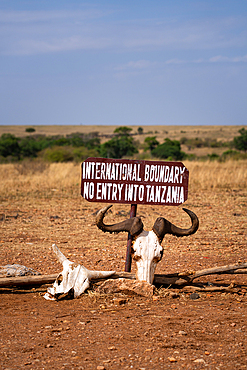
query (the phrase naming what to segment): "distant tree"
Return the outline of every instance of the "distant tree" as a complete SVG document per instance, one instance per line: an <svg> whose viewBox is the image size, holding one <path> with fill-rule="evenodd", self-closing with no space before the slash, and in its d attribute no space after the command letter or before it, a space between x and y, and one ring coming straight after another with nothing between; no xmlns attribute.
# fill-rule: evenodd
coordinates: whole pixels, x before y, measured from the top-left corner
<svg viewBox="0 0 247 370"><path fill-rule="evenodd" d="M34 128L30 127L31 128L26 128L26 130L25 131L29 133L35 132L36 130Z"/></svg>
<svg viewBox="0 0 247 370"><path fill-rule="evenodd" d="M181 160L185 157L185 153L181 151L181 149L180 142L176 140L171 140L168 138L166 138L163 144L158 145L156 148L151 151L152 155L158 158L165 159L177 160Z"/></svg>
<svg viewBox="0 0 247 370"><path fill-rule="evenodd" d="M159 144L160 143L156 140L156 136L151 136L153 137L146 137L144 141L145 145L145 149L143 150L151 150L151 151L155 149Z"/></svg>
<svg viewBox="0 0 247 370"><path fill-rule="evenodd" d="M3 134L0 139L0 156L5 157L11 156L16 158L19 159L20 159L21 150L19 144L19 138L18 138L11 134L7 133L5 134Z"/></svg>
<svg viewBox="0 0 247 370"><path fill-rule="evenodd" d="M130 135L130 131L133 129L123 126L118 128L113 131L116 135L110 140L101 145L100 150L100 155L105 158L121 158L125 156L131 156L135 153L138 153L138 151L135 144L133 139Z"/></svg>
<svg viewBox="0 0 247 370"><path fill-rule="evenodd" d="M132 130L132 128L125 126L121 126L117 128L114 131L115 134L117 134L117 136L126 136L130 135L130 133Z"/></svg>
<svg viewBox="0 0 247 370"><path fill-rule="evenodd" d="M21 156L22 158L27 157L31 158L36 157L37 157L37 153L42 150L42 146L41 142L37 141L34 137L29 137L29 136L21 139L19 142Z"/></svg>
<svg viewBox="0 0 247 370"><path fill-rule="evenodd" d="M144 130L143 129L142 127L138 127L137 132L139 135L142 135Z"/></svg>
<svg viewBox="0 0 247 370"><path fill-rule="evenodd" d="M234 137L233 144L236 149L242 151L246 152L247 150L247 130L244 128L243 128L238 131L240 134L240 136L236 137Z"/></svg>

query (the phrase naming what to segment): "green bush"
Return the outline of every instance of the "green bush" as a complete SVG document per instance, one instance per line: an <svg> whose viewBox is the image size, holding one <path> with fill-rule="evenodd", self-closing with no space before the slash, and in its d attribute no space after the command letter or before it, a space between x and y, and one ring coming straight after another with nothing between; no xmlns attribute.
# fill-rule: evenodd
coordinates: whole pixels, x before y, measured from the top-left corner
<svg viewBox="0 0 247 370"><path fill-rule="evenodd" d="M25 131L29 133L35 132L36 130L34 128L30 127L31 128L26 128L26 130Z"/></svg>
<svg viewBox="0 0 247 370"><path fill-rule="evenodd" d="M144 131L142 127L138 127L137 132L139 135L142 135Z"/></svg>
<svg viewBox="0 0 247 370"><path fill-rule="evenodd" d="M5 134L3 134L0 139L0 156L5 157L11 157L11 158L19 160L21 155L21 149L19 143L19 138L15 137L14 135L7 133Z"/></svg>
<svg viewBox="0 0 247 370"><path fill-rule="evenodd" d="M153 137L147 136L149 137L146 137L144 141L145 145L144 149L145 151L147 150L151 150L151 151L155 149L159 144L160 143L156 140L156 136L151 136Z"/></svg>
<svg viewBox="0 0 247 370"><path fill-rule="evenodd" d="M166 138L164 143L159 145L154 149L151 152L152 155L158 158L172 160L181 160L185 157L185 153L181 151L181 149L180 142L176 140L171 140L168 138Z"/></svg>
<svg viewBox="0 0 247 370"><path fill-rule="evenodd" d="M46 161L51 162L64 162L73 161L73 148L69 146L65 146L59 147L60 146L56 146L54 147L45 149L43 152L43 157Z"/></svg>
<svg viewBox="0 0 247 370"><path fill-rule="evenodd" d="M38 152L42 150L43 149L42 146L41 142L37 141L34 137L25 137L21 139L20 139L19 143L21 155L22 158L29 157L27 158L32 158L37 157Z"/></svg>
<svg viewBox="0 0 247 370"><path fill-rule="evenodd" d="M99 153L98 152L97 150L93 149L89 149L85 147L80 147L78 148L74 148L73 151L73 160L76 162L81 162L88 158L89 157L97 157Z"/></svg>
<svg viewBox="0 0 247 370"><path fill-rule="evenodd" d="M86 147L82 147L74 148L71 146L56 146L54 147L45 149L41 154L45 161L50 162L67 162L71 161L80 162L84 161L86 158L90 157L94 157L98 155L97 151L93 149L87 149Z"/></svg>
<svg viewBox="0 0 247 370"><path fill-rule="evenodd" d="M115 159L122 158L128 156L132 156L133 154L138 153L138 151L136 147L136 144L133 139L130 135L130 132L132 129L125 126L122 126L118 128L113 132L117 135L111 139L100 146L100 150L99 152L101 157L108 158L117 158Z"/></svg>
<svg viewBox="0 0 247 370"><path fill-rule="evenodd" d="M207 155L209 160L211 161L218 160L220 156L218 154L214 153L210 154Z"/></svg>
<svg viewBox="0 0 247 370"><path fill-rule="evenodd" d="M219 160L221 161L225 161L230 159L232 160L236 160L247 159L247 153L242 153L238 151L232 150L226 150L221 156Z"/></svg>
<svg viewBox="0 0 247 370"><path fill-rule="evenodd" d="M215 139L207 138L203 139L199 138L190 138L182 137L180 140L180 144L185 145L187 146L188 150L195 149L193 148L210 147L214 148L219 147L221 147L229 145L229 143L223 143L222 141L218 141Z"/></svg>
<svg viewBox="0 0 247 370"><path fill-rule="evenodd" d="M243 128L238 131L240 134L240 136L236 137L234 137L233 144L236 149L242 151L246 152L247 150L247 130L244 128Z"/></svg>

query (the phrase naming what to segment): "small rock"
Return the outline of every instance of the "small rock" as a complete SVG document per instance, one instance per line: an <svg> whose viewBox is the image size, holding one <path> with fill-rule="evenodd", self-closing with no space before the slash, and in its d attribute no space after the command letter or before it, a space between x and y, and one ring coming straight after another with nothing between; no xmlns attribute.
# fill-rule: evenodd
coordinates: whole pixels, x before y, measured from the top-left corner
<svg viewBox="0 0 247 370"><path fill-rule="evenodd" d="M98 287L96 291L99 293L108 294L118 293L122 293L132 295L134 294L147 297L152 297L154 292L154 286L144 281L131 280L122 278L118 278L120 279L109 279L104 282Z"/></svg>
<svg viewBox="0 0 247 370"><path fill-rule="evenodd" d="M195 293L190 294L189 298L193 300L199 299L200 297L200 295L199 294L194 292Z"/></svg>
<svg viewBox="0 0 247 370"><path fill-rule="evenodd" d="M203 359L198 359L194 360L194 363L205 363L205 360Z"/></svg>
<svg viewBox="0 0 247 370"><path fill-rule="evenodd" d="M97 366L97 370L105 370L105 367L103 366Z"/></svg>
<svg viewBox="0 0 247 370"><path fill-rule="evenodd" d="M178 334L181 335L187 335L187 332L181 330L181 332L180 330Z"/></svg>
<svg viewBox="0 0 247 370"><path fill-rule="evenodd" d="M168 357L168 360L171 362L177 362L177 360L173 357Z"/></svg>
<svg viewBox="0 0 247 370"><path fill-rule="evenodd" d="M107 348L110 350L116 350L116 347L114 346L110 347Z"/></svg>
<svg viewBox="0 0 247 370"><path fill-rule="evenodd" d="M7 264L9 265L1 266L0 267L0 276L3 277L11 277L26 276L35 275L39 275L41 274L37 271L23 265L15 264L11 264L13 265Z"/></svg>

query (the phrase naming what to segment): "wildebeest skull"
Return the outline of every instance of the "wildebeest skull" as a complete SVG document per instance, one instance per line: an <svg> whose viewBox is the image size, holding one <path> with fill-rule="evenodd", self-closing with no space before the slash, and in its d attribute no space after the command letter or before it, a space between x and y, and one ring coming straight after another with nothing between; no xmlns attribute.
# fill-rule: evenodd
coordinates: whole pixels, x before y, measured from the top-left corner
<svg viewBox="0 0 247 370"><path fill-rule="evenodd" d="M75 263L68 260L58 248L54 243L52 247L55 254L58 260L63 266L63 270L57 277L52 287L49 287L46 294L44 296L45 299L50 300L55 300L63 295L64 296L68 295L73 298L79 297L90 285L90 279L97 279L112 276L116 271L97 271L87 270L84 266Z"/></svg>
<svg viewBox="0 0 247 370"><path fill-rule="evenodd" d="M146 281L152 285L154 278L154 274L157 264L161 259L163 255L163 248L161 244L165 235L168 234L174 235L178 237L188 236L196 232L199 226L199 221L196 215L191 211L185 208L182 209L190 216L192 223L191 227L188 229L182 229L174 225L164 218L162 217L157 218L151 231L147 231L143 230L143 224L140 217L134 217L113 225L107 225L102 222L107 211L112 205L103 208L99 211L96 217L96 224L98 228L105 232L113 233L117 233L125 231L130 233L134 241L132 248L133 258L136 262L137 266L137 279Z"/></svg>

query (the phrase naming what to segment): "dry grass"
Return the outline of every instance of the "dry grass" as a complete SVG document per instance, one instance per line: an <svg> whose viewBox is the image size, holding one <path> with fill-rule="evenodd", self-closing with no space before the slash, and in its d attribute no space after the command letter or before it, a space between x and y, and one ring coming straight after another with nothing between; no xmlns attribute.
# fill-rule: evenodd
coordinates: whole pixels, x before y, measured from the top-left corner
<svg viewBox="0 0 247 370"><path fill-rule="evenodd" d="M243 160L238 161L227 161L222 163L218 162L213 162L209 161L205 162L188 162L184 161L185 166L188 168L190 175L190 188L193 189L225 189L247 189L247 161Z"/></svg>
<svg viewBox="0 0 247 370"><path fill-rule="evenodd" d="M29 165L29 173L26 164L24 170L19 166L12 164L0 164L0 189L1 199L19 196L44 196L48 198L58 192L64 196L78 196L80 192L80 175L81 173L80 164L66 163L56 163L48 165L44 168L38 164L36 169L35 163ZM190 173L190 191L209 189L221 190L225 189L247 189L247 161L228 161L223 163L213 162L188 162L184 162Z"/></svg>
<svg viewBox="0 0 247 370"><path fill-rule="evenodd" d="M221 126L206 126L164 125L126 125L132 129L132 133L137 134L138 127L143 127L143 135L137 135L134 137L142 143L147 136L156 136L158 141L163 142L164 138L168 137L173 140L180 140L181 137L192 138L198 137L203 139L208 138L216 139L222 141L229 141L238 135L238 130L243 127L243 125ZM65 135L78 132L87 134L91 132L98 132L102 135L111 135L118 126L116 125L39 125L33 126L36 131L32 134L53 135ZM0 128L0 136L4 133L10 133L20 137L29 135L31 135L24 130L31 126L25 125L2 125ZM102 142L105 141L103 137Z"/></svg>
<svg viewBox="0 0 247 370"><path fill-rule="evenodd" d="M64 192L64 194L71 193L72 190L78 188L80 181L80 165L72 163L54 163L47 166L45 170L39 171L39 166L37 171L33 168L35 164L30 168L30 172L20 170L22 169L13 164L0 164L0 176L2 180L0 183L0 192L2 198L19 195L37 194L38 196L42 194L49 198L49 192L55 192L57 191Z"/></svg>

